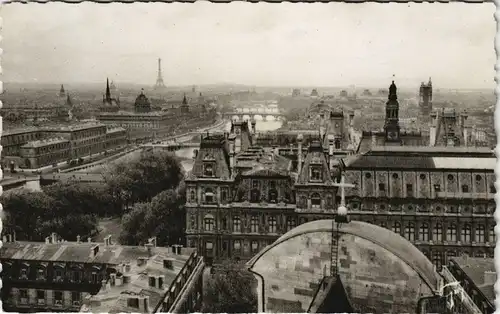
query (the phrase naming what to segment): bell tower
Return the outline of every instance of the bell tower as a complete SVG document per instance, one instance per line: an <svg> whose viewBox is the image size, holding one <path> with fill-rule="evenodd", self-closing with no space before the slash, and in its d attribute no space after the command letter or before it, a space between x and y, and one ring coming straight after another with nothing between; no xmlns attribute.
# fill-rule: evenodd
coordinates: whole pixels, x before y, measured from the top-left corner
<svg viewBox="0 0 500 314"><path fill-rule="evenodd" d="M385 142L388 144L392 143L395 144L401 144L400 134L399 115L399 104L397 98L397 88L393 80L389 88L388 100L386 103L386 112L384 128L385 134Z"/></svg>

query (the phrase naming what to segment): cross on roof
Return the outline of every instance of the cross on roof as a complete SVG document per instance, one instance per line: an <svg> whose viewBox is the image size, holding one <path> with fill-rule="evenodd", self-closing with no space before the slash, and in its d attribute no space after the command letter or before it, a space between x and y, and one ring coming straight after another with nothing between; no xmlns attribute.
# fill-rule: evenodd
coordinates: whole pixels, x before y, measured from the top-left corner
<svg viewBox="0 0 500 314"><path fill-rule="evenodd" d="M340 182L337 182L333 183L333 186L336 186L340 188L341 190L341 202L340 206L344 206L345 208L345 188L347 187L354 188L355 186L354 184L346 183L345 180L345 176L346 175L342 174Z"/></svg>

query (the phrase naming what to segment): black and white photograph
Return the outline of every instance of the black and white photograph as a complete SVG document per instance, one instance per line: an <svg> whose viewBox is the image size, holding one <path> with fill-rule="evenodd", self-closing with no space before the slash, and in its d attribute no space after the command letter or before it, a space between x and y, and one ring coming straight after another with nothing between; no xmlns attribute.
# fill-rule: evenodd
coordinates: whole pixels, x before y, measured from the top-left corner
<svg viewBox="0 0 500 314"><path fill-rule="evenodd" d="M50 2L44 3L7 3L2 6L0 129L1 305L4 312L163 313L394 313L493 314L496 308L495 227L496 192L495 67L496 8L494 3L259 3L237 2L219 4L206 1L191 3L71 3Z"/></svg>

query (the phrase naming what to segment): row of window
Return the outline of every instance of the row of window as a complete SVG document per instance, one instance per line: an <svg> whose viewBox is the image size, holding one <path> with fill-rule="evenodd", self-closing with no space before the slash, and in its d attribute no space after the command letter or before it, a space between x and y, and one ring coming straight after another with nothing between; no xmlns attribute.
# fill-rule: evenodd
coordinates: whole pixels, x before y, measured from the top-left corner
<svg viewBox="0 0 500 314"><path fill-rule="evenodd" d="M254 240L250 242L250 247L248 243L241 240L232 240L233 244L232 251L238 253L245 252L243 253L248 253L250 252L255 253L259 251L259 242ZM213 242L209 241L205 241L205 248L206 252L210 253L213 251L214 247ZM228 249L227 242L224 241L222 244L222 251L227 251ZM275 241L269 240L268 243L263 245L263 246L272 244ZM244 245L241 244L244 243Z"/></svg>
<svg viewBox="0 0 500 314"><path fill-rule="evenodd" d="M470 206L463 206L461 207L452 205L444 206L437 205L436 207L422 205L417 207L411 204L406 206L406 208L402 205L386 206L386 204L364 205L357 202L350 202L348 207L354 210L371 211L375 210L375 209L383 211L387 210L396 212L400 212L404 209L411 211L416 210L419 212L423 212L450 213L470 213L472 209L474 214L491 214L495 211L495 207L491 206L478 206L474 207Z"/></svg>
<svg viewBox="0 0 500 314"><path fill-rule="evenodd" d="M60 269L55 269L53 278L52 279L53 282L63 282L66 280L70 282L77 283L81 282L85 280L83 272L78 270L66 272ZM40 281L47 281L47 270L44 268L37 269L35 280ZM96 272L92 272L89 277L90 282L97 284L101 282L103 276ZM29 268L21 268L19 272L19 279L24 280L29 280Z"/></svg>
<svg viewBox="0 0 500 314"><path fill-rule="evenodd" d="M478 242L476 243L494 242L496 241L496 237L493 225L489 229L488 237L486 239L485 225L481 224L477 225L472 234L472 228L470 224L466 224L460 228L460 234L458 235L457 231L458 229L456 224L449 224L445 231L441 223L436 223L431 232L428 223L422 223L416 233L415 224L411 222L406 225L402 231L400 222L395 222L390 229L394 232L401 235L411 242L418 241L429 242L427 241L443 242L441 241L454 242L458 241L465 243ZM386 222L381 222L381 227L387 228Z"/></svg>
<svg viewBox="0 0 500 314"><path fill-rule="evenodd" d="M411 242L418 241L428 242L429 241L441 242L446 241L451 242L455 242L459 241L465 243L478 242L476 243L496 242L496 236L494 230L494 226L490 226L488 236L486 239L486 227L482 224L477 225L472 234L472 228L470 224L466 224L460 228L460 236L457 238L457 225L453 223L449 224L444 231L442 223L436 223L431 233L431 231L428 223L422 223L418 229L418 234L416 231L414 222L409 222L402 230L401 223L395 222L390 229L394 232L401 235ZM204 231L213 232L216 226L214 217L211 215L206 215L204 219ZM269 233L278 233L277 218L273 216L267 216L267 227ZM252 216L250 219L250 233L259 233L260 221L259 216ZM241 218L237 216L232 218L232 231L237 233L242 232ZM288 217L286 220L286 232L296 227L297 223L295 219ZM225 218L222 219L222 229L227 231L227 222ZM383 222L379 225L387 229L387 223ZM195 227L194 218L191 223Z"/></svg>
<svg viewBox="0 0 500 314"><path fill-rule="evenodd" d="M447 176L447 180L449 181L453 181L455 180L455 176L451 174L448 174ZM475 177L475 181L478 182L482 181L483 177L480 175L476 175ZM372 174L368 172L364 174L366 179L370 179L372 176ZM421 180L425 180L427 178L426 174L420 174L419 177ZM393 179L399 179L399 174L397 173L393 173L392 176Z"/></svg>
<svg viewBox="0 0 500 314"><path fill-rule="evenodd" d="M406 193L407 197L413 197L414 195L414 191L413 184L406 184ZM378 186L378 193L382 193L386 192L386 185L383 183L379 183ZM467 184L462 184L461 189L462 193L469 193L472 191L471 190ZM439 184L434 184L434 191L437 193L441 192L441 185ZM489 185L489 192L492 193L496 193L496 190L493 183Z"/></svg>
<svg viewBox="0 0 500 314"><path fill-rule="evenodd" d="M12 135L2 136L2 145L21 144L27 143L28 142L37 140L41 138L41 133L39 132L35 132L37 133L30 133L22 135Z"/></svg>
<svg viewBox="0 0 500 314"><path fill-rule="evenodd" d="M47 305L47 291L43 290L36 290L36 297L35 301L37 305ZM53 306L63 306L64 302L64 291L53 291ZM19 289L19 297L18 302L22 305L30 305L28 289ZM71 299L69 300L73 306L77 306L81 305L81 293L73 291L71 294Z"/></svg>

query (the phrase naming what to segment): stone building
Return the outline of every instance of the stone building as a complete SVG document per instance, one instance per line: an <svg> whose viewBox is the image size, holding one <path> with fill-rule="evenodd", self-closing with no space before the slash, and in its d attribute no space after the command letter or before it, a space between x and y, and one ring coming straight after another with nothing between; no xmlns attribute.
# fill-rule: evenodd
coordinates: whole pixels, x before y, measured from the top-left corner
<svg viewBox="0 0 500 314"><path fill-rule="evenodd" d="M422 124L427 125L430 121L430 115L433 109L432 106L432 82L430 77L427 85L422 81L419 91L419 120Z"/></svg>
<svg viewBox="0 0 500 314"><path fill-rule="evenodd" d="M493 216L496 207L494 197L496 191L494 186L496 158L491 150L486 148L446 147L378 147L363 155L345 159L345 179L356 186L346 189L346 199L353 218L378 225L390 229L403 236L417 247L439 268L451 258L465 253L471 256L492 256L496 241L494 230L495 223Z"/></svg>
<svg viewBox="0 0 500 314"><path fill-rule="evenodd" d="M151 112L151 103L148 98L144 95L144 89L143 91L142 89L140 94L136 99L136 100L134 104L134 108L136 113L142 113Z"/></svg>
<svg viewBox="0 0 500 314"><path fill-rule="evenodd" d="M0 259L3 268L2 275L2 299L4 310L19 312L133 312L148 313L161 312L184 313L199 311L201 305L202 277L204 266L203 258L193 250L176 246L167 248L156 247L154 237L144 246L124 246L113 244L109 235L105 239L105 243L80 242L79 236L76 242L59 241L54 233L45 243L35 242L18 242L10 235L4 236Z"/></svg>
<svg viewBox="0 0 500 314"><path fill-rule="evenodd" d="M455 109L449 108L442 109L433 111L430 116L430 146L478 146L489 146L489 143L487 139L476 139L473 135L475 132L472 127L467 121L468 115L466 112L458 113Z"/></svg>
<svg viewBox="0 0 500 314"><path fill-rule="evenodd" d="M6 130L1 139L4 150L2 157L2 163L13 161L18 167L32 169L51 165L56 163L100 153L104 151L126 145L128 136L126 130L122 128L108 128L103 124L92 122L69 125L55 125L43 127L31 127L19 129Z"/></svg>

